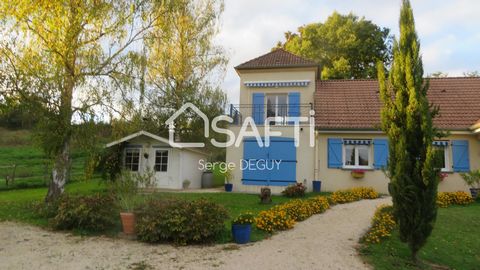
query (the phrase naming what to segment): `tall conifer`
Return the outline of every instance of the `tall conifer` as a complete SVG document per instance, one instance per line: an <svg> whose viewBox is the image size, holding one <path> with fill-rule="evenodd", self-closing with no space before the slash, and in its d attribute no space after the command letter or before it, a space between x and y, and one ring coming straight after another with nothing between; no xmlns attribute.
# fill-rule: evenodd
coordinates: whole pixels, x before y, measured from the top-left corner
<svg viewBox="0 0 480 270"><path fill-rule="evenodd" d="M409 0L403 0L400 17L400 39L394 41L393 56L393 61L388 79L386 80L383 65L379 64L378 70L381 99L383 103L383 108L381 114L383 131L388 135L390 156L387 169L390 180L389 189L393 199L394 215L399 226L401 240L407 243L412 253L412 258L416 261L416 254L425 243L432 231L437 214L436 200L438 181L438 171L435 167L437 158L432 143L436 132L432 123L432 119L436 113L436 109L432 108L427 100L428 81L424 82L423 75L423 66L420 54L420 44L416 33L412 9Z"/></svg>

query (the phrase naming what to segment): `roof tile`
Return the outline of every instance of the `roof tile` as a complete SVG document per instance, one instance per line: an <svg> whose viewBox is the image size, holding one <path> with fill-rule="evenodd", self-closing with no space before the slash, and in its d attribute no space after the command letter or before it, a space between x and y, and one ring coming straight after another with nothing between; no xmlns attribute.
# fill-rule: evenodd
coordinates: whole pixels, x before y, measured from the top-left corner
<svg viewBox="0 0 480 270"><path fill-rule="evenodd" d="M328 80L326 81L317 81L315 97L315 107L316 113L315 117L317 129L379 129L380 125L380 118L381 102L379 98L379 88L377 80ZM480 119L480 78L471 78L461 77L457 78L431 78L428 94L430 102L440 107L439 115L434 119L434 124L439 128L453 130L467 130Z"/></svg>
<svg viewBox="0 0 480 270"><path fill-rule="evenodd" d="M314 67L319 66L314 61L300 57L283 49L280 48L273 51L253 59L239 65L234 68L238 70L247 69L257 69L274 68L297 67Z"/></svg>

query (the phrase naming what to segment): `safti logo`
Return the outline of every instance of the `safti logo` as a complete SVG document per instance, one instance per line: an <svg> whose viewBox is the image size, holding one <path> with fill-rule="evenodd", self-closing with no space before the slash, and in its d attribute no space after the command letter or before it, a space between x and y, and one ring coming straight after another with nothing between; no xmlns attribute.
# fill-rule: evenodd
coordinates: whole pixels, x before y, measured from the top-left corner
<svg viewBox="0 0 480 270"><path fill-rule="evenodd" d="M308 126L309 136L309 143L310 147L314 147L314 110L309 111L309 117L269 117L265 119L264 130L264 136L261 136L258 128L253 118L249 116L245 117L238 134L228 129L218 127L219 121L225 121L231 124L235 121L233 118L226 115L222 115L215 117L210 125L208 117L197 107L191 103L186 103L178 110L165 122L169 129L169 144L173 147L179 147L200 148L206 145L202 142L175 142L175 120L188 109L192 110L203 119L204 125L204 137L208 139L211 127L216 133L225 134L227 138L227 142L219 142L213 138L211 140L212 145L219 148L224 148L232 146L239 147L244 138L249 137L254 137L260 147L268 147L270 144L270 137L276 136L281 137L283 133L278 130L272 132L270 123L285 121L289 123L288 127L293 127L293 132L295 147L299 147L299 141L301 126Z"/></svg>

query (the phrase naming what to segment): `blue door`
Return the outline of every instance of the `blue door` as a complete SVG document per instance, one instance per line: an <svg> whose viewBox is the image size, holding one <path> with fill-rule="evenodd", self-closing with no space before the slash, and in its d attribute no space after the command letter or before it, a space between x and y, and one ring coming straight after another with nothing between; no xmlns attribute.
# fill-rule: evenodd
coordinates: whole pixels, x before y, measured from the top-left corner
<svg viewBox="0 0 480 270"><path fill-rule="evenodd" d="M243 172L242 183L245 185L278 186L287 186L296 182L296 150L293 138L281 137L270 137L270 145L267 147L260 147L255 138L248 138L244 140L244 159L242 162L242 174ZM261 139L265 142L263 138Z"/></svg>

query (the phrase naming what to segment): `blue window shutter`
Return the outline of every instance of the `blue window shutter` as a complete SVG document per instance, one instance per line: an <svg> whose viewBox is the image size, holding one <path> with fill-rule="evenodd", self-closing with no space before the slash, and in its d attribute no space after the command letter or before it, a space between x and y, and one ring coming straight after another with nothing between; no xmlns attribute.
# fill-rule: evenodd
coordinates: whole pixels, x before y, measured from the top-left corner
<svg viewBox="0 0 480 270"><path fill-rule="evenodd" d="M469 152L469 144L468 140L453 140L452 143L453 168L454 173L455 172L466 172L470 171Z"/></svg>
<svg viewBox="0 0 480 270"><path fill-rule="evenodd" d="M252 116L256 125L263 125L265 116L264 111L265 96L264 93L253 93L253 99L252 97L253 103L252 112Z"/></svg>
<svg viewBox="0 0 480 270"><path fill-rule="evenodd" d="M299 117L300 115L300 92L291 92L288 94L289 100L289 105L288 116L293 117Z"/></svg>
<svg viewBox="0 0 480 270"><path fill-rule="evenodd" d="M343 166L342 151L342 147L343 141L342 139L334 138L328 138L328 167L331 168L340 168Z"/></svg>
<svg viewBox="0 0 480 270"><path fill-rule="evenodd" d="M374 168L377 169L381 169L386 167L387 166L389 151L388 140L386 139L375 139L373 140L374 154Z"/></svg>
<svg viewBox="0 0 480 270"><path fill-rule="evenodd" d="M288 116L291 117L299 117L300 115L300 92L290 92L288 95ZM288 124L294 124L294 121L289 121Z"/></svg>

